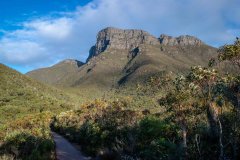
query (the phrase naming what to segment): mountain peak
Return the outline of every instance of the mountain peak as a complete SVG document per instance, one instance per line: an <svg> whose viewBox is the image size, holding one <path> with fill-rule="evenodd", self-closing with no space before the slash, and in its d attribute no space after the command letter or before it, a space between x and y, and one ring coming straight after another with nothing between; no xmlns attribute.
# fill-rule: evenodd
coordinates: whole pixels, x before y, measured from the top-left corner
<svg viewBox="0 0 240 160"><path fill-rule="evenodd" d="M97 36L96 50L97 54L104 51L106 49L111 48L118 49L122 49L127 50L132 49L140 45L141 44L159 44L159 40L147 32L142 30L134 29L120 29L111 27L107 27L99 32Z"/></svg>
<svg viewBox="0 0 240 160"><path fill-rule="evenodd" d="M174 46L175 45L185 46L189 45L198 46L204 44L201 40L193 36L187 35L182 35L178 37L174 37L163 34L161 34L159 39L161 44L166 45Z"/></svg>
<svg viewBox="0 0 240 160"><path fill-rule="evenodd" d="M80 61L73 59L68 59L64 60L60 62L53 66L67 65L71 65L79 67L83 65L84 63Z"/></svg>

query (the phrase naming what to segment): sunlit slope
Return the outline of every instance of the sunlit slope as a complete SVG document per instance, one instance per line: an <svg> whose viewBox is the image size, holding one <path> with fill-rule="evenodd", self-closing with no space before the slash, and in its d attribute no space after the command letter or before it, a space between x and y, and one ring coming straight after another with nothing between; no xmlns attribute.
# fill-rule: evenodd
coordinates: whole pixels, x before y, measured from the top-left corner
<svg viewBox="0 0 240 160"><path fill-rule="evenodd" d="M0 121L3 122L9 118L13 118L24 115L28 113L42 112L47 110L54 111L61 110L71 107L73 102L71 96L64 93L63 92L46 85L44 85L8 67L0 63Z"/></svg>

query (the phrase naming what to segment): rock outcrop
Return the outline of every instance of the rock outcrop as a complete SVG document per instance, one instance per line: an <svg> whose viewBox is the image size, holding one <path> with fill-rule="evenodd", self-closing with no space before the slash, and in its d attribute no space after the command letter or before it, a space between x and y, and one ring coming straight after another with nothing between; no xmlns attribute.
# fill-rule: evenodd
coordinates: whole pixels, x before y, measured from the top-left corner
<svg viewBox="0 0 240 160"><path fill-rule="evenodd" d="M183 35L178 37L174 37L162 34L159 39L161 44L166 45L174 46L177 45L184 46L191 45L198 46L203 44L203 42L197 38L192 36L187 35Z"/></svg>
<svg viewBox="0 0 240 160"><path fill-rule="evenodd" d="M153 45L157 45L159 44L173 46L177 45L178 46L186 46L190 45L199 46L205 43L202 42L202 41L195 37L187 35L180 36L178 37L174 37L162 34L158 39L147 32L142 30L138 30L130 29L126 30L109 27L100 31L97 36L97 41L95 45L90 49L89 54L87 61L93 57L107 50L108 49L115 49L126 50L131 51L138 47L142 44Z"/></svg>
<svg viewBox="0 0 240 160"><path fill-rule="evenodd" d="M153 36L149 34L149 33L142 30L136 30L132 29L128 30L125 30L109 27L105 29L104 29L99 32L97 36L97 40L96 45L91 48L90 51L88 60L92 57L97 55L102 52L103 52L108 49L115 48L113 49L127 50L131 50L137 47L141 44L146 44L155 45L160 44L159 40Z"/></svg>

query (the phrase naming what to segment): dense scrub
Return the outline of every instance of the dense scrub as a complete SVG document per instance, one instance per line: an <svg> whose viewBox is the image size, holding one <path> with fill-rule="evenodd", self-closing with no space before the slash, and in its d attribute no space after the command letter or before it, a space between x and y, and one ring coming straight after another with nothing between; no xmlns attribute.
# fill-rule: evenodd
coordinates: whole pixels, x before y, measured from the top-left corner
<svg viewBox="0 0 240 160"><path fill-rule="evenodd" d="M121 158L123 159L127 157L133 159L178 159L187 156L192 159L218 159L219 151L219 147L218 136L212 134L207 115L201 108L201 104L196 104L190 108L192 110L187 112L193 112L190 116L186 115L187 123L187 138L187 148L186 155L182 136L183 132L179 121L181 119L178 114L181 114L171 111L167 111L163 113L150 114L148 110L138 111L134 110L124 109L122 102L114 102L109 104L104 101L97 100L93 103L86 105L84 110L74 110L63 112L54 118L52 128L59 133L61 133L71 141L78 143L82 146L82 150L86 153L93 156L105 157L109 156L115 159ZM223 143L227 144L225 147L225 155L231 158L232 152L231 143L239 143L239 140L235 141L232 141L234 137L231 137L234 131L232 130L233 120L235 118L231 110L226 109L224 114L220 116L222 123L223 131Z"/></svg>
<svg viewBox="0 0 240 160"><path fill-rule="evenodd" d="M226 45L219 49L219 54L218 59L211 59L208 66L204 67L198 66L192 67L190 71L185 75L176 75L166 74L160 77L156 75L149 80L146 84L136 85L137 93L151 98L154 100L158 96L157 101L159 105L157 109L152 109L156 113L152 113L148 110L142 110L141 106L132 108L127 101L122 99L108 103L104 100L96 100L95 102L82 106L80 110L73 110L62 113L54 118L52 128L58 132L65 135L69 139L82 145L84 151L91 155L102 157L112 156L112 159L124 158L133 159L222 159L240 159L240 128L238 124L240 123L239 113L240 97L240 78L238 74L225 74L216 70L222 61L227 61L235 67L239 68L240 43L238 39L233 45Z"/></svg>
<svg viewBox="0 0 240 160"><path fill-rule="evenodd" d="M211 59L208 66L203 67L199 66L192 67L190 71L184 75L178 75L163 72L149 78L145 84L135 84L135 89L122 88L118 90L109 97L104 98L82 105L79 109L64 111L78 105L74 100L57 90L49 88L7 68L4 66L0 66L0 72L1 76L0 83L0 159L54 159L53 153L54 145L50 132L49 125L51 121L51 128L66 137L71 141L78 143L82 146L82 150L87 154L104 159L142 159L146 160L171 159L217 159L221 160L230 159L240 159L240 128L238 124L240 123L240 76L234 72L230 74L224 74L216 69L224 61L226 61L238 70L240 69L240 43L238 39L234 44L224 46L219 49L219 54L218 59ZM58 112L63 111L55 117L50 111Z"/></svg>
<svg viewBox="0 0 240 160"><path fill-rule="evenodd" d="M54 143L51 136L49 125L51 120L52 114L49 112L45 112L43 113L35 114L26 116L26 117L14 120L7 123L0 128L0 141L2 141L0 148L0 159L24 159L29 160L36 159L34 160L49 159L54 159Z"/></svg>
<svg viewBox="0 0 240 160"><path fill-rule="evenodd" d="M82 149L87 153L94 156L98 156L102 157L107 156L111 156L117 159L118 158L130 157L135 158L140 157L144 159L159 159L159 157L166 158L170 155L170 153L174 154L178 141L178 127L169 121L161 119L155 115L150 115L148 110L142 111L143 112L126 109L124 109L124 102L118 101L108 103L102 100L97 100L90 104L83 106L84 109L72 111L64 112L57 116L56 116L52 126L54 130L64 135L72 141L76 142L82 145Z"/></svg>
<svg viewBox="0 0 240 160"><path fill-rule="evenodd" d="M26 76L21 74L16 71L11 69L4 65L0 64L0 124L3 124L9 120L10 120L25 116L27 114L37 113L45 111L61 111L72 108L77 102L72 96L52 87L37 82Z"/></svg>
<svg viewBox="0 0 240 160"><path fill-rule="evenodd" d="M61 91L52 87L37 82L26 76L21 74L16 71L11 69L4 65L0 64L0 159L44 159L53 159L54 144L51 135L49 126L52 115L52 112L57 113L71 108L75 105L77 105L77 100L69 94L64 93Z"/></svg>

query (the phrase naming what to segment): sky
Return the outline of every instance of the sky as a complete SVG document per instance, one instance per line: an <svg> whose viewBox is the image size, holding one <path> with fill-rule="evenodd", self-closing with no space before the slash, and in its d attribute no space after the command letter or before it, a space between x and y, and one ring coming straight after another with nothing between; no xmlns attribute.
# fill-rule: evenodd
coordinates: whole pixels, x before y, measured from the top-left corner
<svg viewBox="0 0 240 160"><path fill-rule="evenodd" d="M113 27L125 29L142 29L157 37L161 34L167 34L173 36L186 35L186 34L198 37L206 43L212 46L217 47L233 42L235 38L240 36L240 0L5 0L0 0L0 62L24 73L34 69L50 66L64 59L76 59L84 62L88 56L89 48L95 44L97 32L106 27Z"/></svg>

